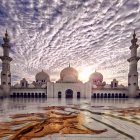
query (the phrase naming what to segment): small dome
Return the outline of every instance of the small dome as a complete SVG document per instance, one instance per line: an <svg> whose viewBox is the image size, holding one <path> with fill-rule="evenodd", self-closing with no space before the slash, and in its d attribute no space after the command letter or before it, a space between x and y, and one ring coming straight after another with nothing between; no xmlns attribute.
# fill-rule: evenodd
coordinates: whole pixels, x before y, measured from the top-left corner
<svg viewBox="0 0 140 140"><path fill-rule="evenodd" d="M93 88L97 88L97 86L96 85L92 85Z"/></svg>
<svg viewBox="0 0 140 140"><path fill-rule="evenodd" d="M63 69L60 74L60 79L65 82L76 82L78 79L78 74L77 70L72 67L69 66L69 67Z"/></svg>
<svg viewBox="0 0 140 140"><path fill-rule="evenodd" d="M28 84L30 85L27 87L31 88L35 88L36 87L32 84Z"/></svg>
<svg viewBox="0 0 140 140"><path fill-rule="evenodd" d="M48 81L49 83L50 79L49 75L42 70L41 72L37 73L35 77L36 81L42 81L43 80L44 82L44 79L47 83Z"/></svg>
<svg viewBox="0 0 140 140"><path fill-rule="evenodd" d="M121 84L121 85L118 86L118 88L125 88L125 86Z"/></svg>
<svg viewBox="0 0 140 140"><path fill-rule="evenodd" d="M21 87L19 83L17 83L13 86L16 88L20 88Z"/></svg>
<svg viewBox="0 0 140 140"><path fill-rule="evenodd" d="M44 84L40 87L45 88L48 86L45 84Z"/></svg>
<svg viewBox="0 0 140 140"><path fill-rule="evenodd" d="M103 87L106 88L111 88L110 84L107 84Z"/></svg>
<svg viewBox="0 0 140 140"><path fill-rule="evenodd" d="M95 71L95 72L91 74L90 79L90 81L97 82L98 81L102 82L103 80L103 75L100 73Z"/></svg>

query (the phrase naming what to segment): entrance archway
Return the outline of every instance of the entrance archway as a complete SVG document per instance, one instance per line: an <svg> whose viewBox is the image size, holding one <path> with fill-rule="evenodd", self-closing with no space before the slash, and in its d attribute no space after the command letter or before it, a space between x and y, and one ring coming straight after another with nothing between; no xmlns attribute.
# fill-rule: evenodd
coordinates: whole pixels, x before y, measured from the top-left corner
<svg viewBox="0 0 140 140"><path fill-rule="evenodd" d="M27 94L25 92L24 94L24 98L27 98Z"/></svg>
<svg viewBox="0 0 140 140"><path fill-rule="evenodd" d="M80 92L77 92L77 98L80 98L81 94Z"/></svg>
<svg viewBox="0 0 140 140"><path fill-rule="evenodd" d="M58 98L61 98L61 92L59 90L58 94Z"/></svg>
<svg viewBox="0 0 140 140"><path fill-rule="evenodd" d="M45 98L45 93L42 93L42 98Z"/></svg>
<svg viewBox="0 0 140 140"><path fill-rule="evenodd" d="M123 96L124 99L126 97L124 93Z"/></svg>
<svg viewBox="0 0 140 140"><path fill-rule="evenodd" d="M73 91L71 89L67 89L65 93L66 93L66 98L73 98Z"/></svg>
<svg viewBox="0 0 140 140"><path fill-rule="evenodd" d="M19 93L17 93L17 98L19 98Z"/></svg>
<svg viewBox="0 0 140 140"><path fill-rule="evenodd" d="M36 92L35 94L35 98L38 98L38 94Z"/></svg>
<svg viewBox="0 0 140 140"><path fill-rule="evenodd" d="M23 93L21 93L21 97L23 98Z"/></svg>
<svg viewBox="0 0 140 140"><path fill-rule="evenodd" d="M114 93L112 93L112 98L114 98Z"/></svg>
<svg viewBox="0 0 140 140"><path fill-rule="evenodd" d="M109 92L108 94L108 98L112 97L111 96Z"/></svg>
<svg viewBox="0 0 140 140"><path fill-rule="evenodd" d="M30 98L30 93L28 93L28 98Z"/></svg>
<svg viewBox="0 0 140 140"><path fill-rule="evenodd" d="M122 94L120 92L119 97L120 98L122 98Z"/></svg>
<svg viewBox="0 0 140 140"><path fill-rule="evenodd" d="M34 93L33 94L32 92L31 97L34 98Z"/></svg>
<svg viewBox="0 0 140 140"><path fill-rule="evenodd" d="M39 93L39 98L41 98L41 93Z"/></svg>
<svg viewBox="0 0 140 140"><path fill-rule="evenodd" d="M16 97L16 93L13 93L13 97L15 98Z"/></svg>
<svg viewBox="0 0 140 140"><path fill-rule="evenodd" d="M107 98L107 93L105 93L104 96L104 98Z"/></svg>
<svg viewBox="0 0 140 140"><path fill-rule="evenodd" d="M118 98L118 94L116 92L115 97L116 98Z"/></svg>
<svg viewBox="0 0 140 140"><path fill-rule="evenodd" d="M96 98L96 94L95 92L92 96L92 98Z"/></svg>
<svg viewBox="0 0 140 140"><path fill-rule="evenodd" d="M101 93L101 98L103 98L103 93Z"/></svg>

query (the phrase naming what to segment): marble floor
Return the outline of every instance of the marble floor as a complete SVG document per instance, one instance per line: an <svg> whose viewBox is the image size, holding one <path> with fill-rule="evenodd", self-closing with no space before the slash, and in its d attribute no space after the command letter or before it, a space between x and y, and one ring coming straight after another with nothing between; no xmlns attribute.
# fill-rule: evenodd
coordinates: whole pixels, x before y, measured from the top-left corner
<svg viewBox="0 0 140 140"><path fill-rule="evenodd" d="M97 139L102 140L139 140L140 136L140 100L136 99L75 99L39 99L29 98L31 99L26 98L22 99L19 98L15 99L0 99L0 140L31 140L29 139L38 140L44 140L48 139L53 140L97 140ZM54 126L57 119L59 122L61 117L61 123L66 124L60 129L61 125ZM50 127L47 121L49 118L52 122ZM72 123L75 127L70 127ZM34 128L29 130L29 126ZM50 129L51 132L48 132L48 129ZM58 130L54 132L54 129ZM42 124L42 120L44 121Z"/></svg>

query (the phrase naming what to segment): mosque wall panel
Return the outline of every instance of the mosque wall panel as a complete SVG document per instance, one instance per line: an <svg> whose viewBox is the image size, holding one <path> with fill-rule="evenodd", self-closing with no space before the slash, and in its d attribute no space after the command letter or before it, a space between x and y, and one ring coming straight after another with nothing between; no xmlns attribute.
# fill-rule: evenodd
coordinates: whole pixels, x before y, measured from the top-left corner
<svg viewBox="0 0 140 140"><path fill-rule="evenodd" d="M85 95L85 85L80 83L55 83L54 86L54 98L58 98L58 92L61 92L62 96L62 98L65 98L66 96L66 91L69 89L73 91L73 98L77 98L77 92L81 93L80 94L80 96L82 99Z"/></svg>

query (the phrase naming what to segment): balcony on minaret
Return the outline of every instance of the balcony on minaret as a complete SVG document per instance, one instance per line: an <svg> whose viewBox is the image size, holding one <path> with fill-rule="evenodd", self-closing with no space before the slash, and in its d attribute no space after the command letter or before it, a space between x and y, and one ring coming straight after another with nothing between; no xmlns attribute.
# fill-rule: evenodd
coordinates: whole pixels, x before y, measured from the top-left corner
<svg viewBox="0 0 140 140"><path fill-rule="evenodd" d="M7 60L11 62L13 59L11 57L5 56L0 56L0 58L2 61Z"/></svg>
<svg viewBox="0 0 140 140"><path fill-rule="evenodd" d="M134 61L136 60L137 63L140 59L140 57L136 56L135 56L133 57L132 57L126 60L129 62Z"/></svg>
<svg viewBox="0 0 140 140"><path fill-rule="evenodd" d="M4 43L2 44L3 50L3 56L0 56L0 58L2 61L7 60L8 61L12 61L12 58L10 57L9 56L10 47L9 42L10 38L9 40L9 34L8 36L7 29L5 35L3 38Z"/></svg>

